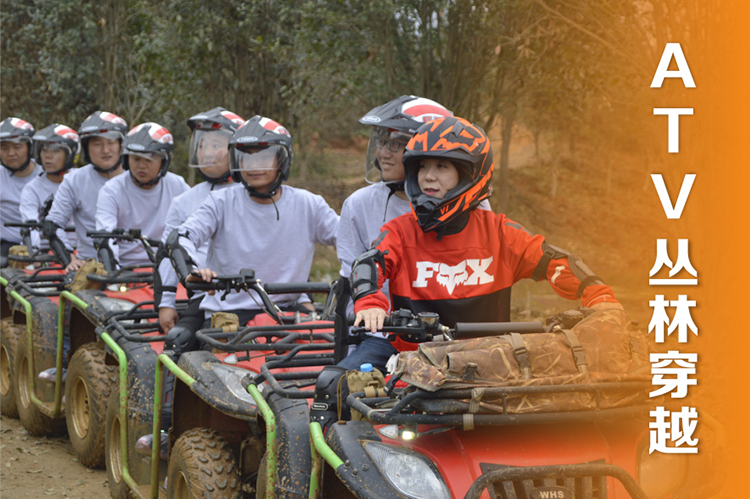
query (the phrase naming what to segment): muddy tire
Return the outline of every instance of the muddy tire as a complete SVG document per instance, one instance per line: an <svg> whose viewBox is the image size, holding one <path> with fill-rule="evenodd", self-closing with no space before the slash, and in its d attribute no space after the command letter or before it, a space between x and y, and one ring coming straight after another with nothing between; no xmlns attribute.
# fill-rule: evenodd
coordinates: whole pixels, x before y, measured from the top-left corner
<svg viewBox="0 0 750 499"><path fill-rule="evenodd" d="M105 468L105 420L107 405L111 393L116 385L115 367L105 365L105 352L94 343L87 343L78 348L69 361L65 388L66 416L67 427L74 454L83 465L92 468Z"/></svg>
<svg viewBox="0 0 750 499"><path fill-rule="evenodd" d="M15 391L13 382L14 378L14 357L16 348L21 331L13 322L12 318L7 318L0 320L0 413L5 416L17 419L19 415L16 402Z"/></svg>
<svg viewBox="0 0 750 499"><path fill-rule="evenodd" d="M214 429L198 428L183 433L178 439L170 454L168 468L167 495L168 499L190 499L194 498L217 499L237 499L241 498L240 483L235 458L226 441Z"/></svg>
<svg viewBox="0 0 750 499"><path fill-rule="evenodd" d="M54 419L48 416L36 405L31 401L30 382L29 376L33 376L37 398L40 392L37 376L41 370L38 365L33 364L34 372L29 374L29 365L33 363L28 344L28 331L23 331L18 339L14 356L14 373L13 388L15 392L17 406L21 423L30 434L36 436L57 436L64 435L66 430L65 422L63 418Z"/></svg>
<svg viewBox="0 0 750 499"><path fill-rule="evenodd" d="M108 403L106 417L106 428L105 449L106 467L110 492L111 496L115 499L128 499L132 497L129 492L129 488L123 479L122 470L123 461L121 454L121 447L120 431L123 423L120 416L119 395L118 390L113 390Z"/></svg>

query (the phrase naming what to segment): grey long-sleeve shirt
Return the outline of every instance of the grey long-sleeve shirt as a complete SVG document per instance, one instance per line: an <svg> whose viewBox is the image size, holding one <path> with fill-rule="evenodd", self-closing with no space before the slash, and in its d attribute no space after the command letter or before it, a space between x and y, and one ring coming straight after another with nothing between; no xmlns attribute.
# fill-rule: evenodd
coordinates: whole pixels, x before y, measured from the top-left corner
<svg viewBox="0 0 750 499"><path fill-rule="evenodd" d="M217 191L234 186L232 182L214 185L208 182L202 182L176 197L172 202L166 217L162 240L165 241L171 232L187 220L202 204L210 192ZM163 286L174 287L178 286L179 280L169 260L165 258L158 269ZM160 307L168 307L175 308L176 293L164 290L161 300ZM207 241L196 250L198 259L196 262L200 268L204 268L209 245ZM202 295L202 292L197 292L194 296Z"/></svg>
<svg viewBox="0 0 750 499"><path fill-rule="evenodd" d="M96 258L96 251L93 245L93 241L86 235L88 231L96 229L96 214L98 193L105 183L116 178L108 179L98 174L93 165L89 164L81 168L72 171L64 176L63 181L55 195L54 201L47 219L63 228L71 219L76 229L77 249L77 257L84 260L88 258Z"/></svg>
<svg viewBox="0 0 750 499"><path fill-rule="evenodd" d="M117 177L103 186L98 195L96 215L96 230L111 231L117 227L126 229L139 228L142 235L152 239L162 239L167 212L173 198L187 191L189 187L181 176L168 172L153 189L144 189L135 185L129 173ZM140 264L150 264L151 262L141 243L121 241L111 246L116 257L121 265Z"/></svg>
<svg viewBox="0 0 750 499"><path fill-rule="evenodd" d="M260 204L253 200L241 184L210 194L198 210L179 227L180 241L193 259L197 258L197 247L210 240L206 263L208 267L219 274L237 274L243 268L254 270L257 278L265 282L304 282L308 280L316 243L332 246L336 244L336 234L339 218L322 197L301 189L283 185L280 199L275 204ZM260 299L254 294L231 292L223 302L219 293L204 298L201 305L207 317L214 311L259 309ZM273 302L282 305L307 301L305 296L299 294L271 295Z"/></svg>

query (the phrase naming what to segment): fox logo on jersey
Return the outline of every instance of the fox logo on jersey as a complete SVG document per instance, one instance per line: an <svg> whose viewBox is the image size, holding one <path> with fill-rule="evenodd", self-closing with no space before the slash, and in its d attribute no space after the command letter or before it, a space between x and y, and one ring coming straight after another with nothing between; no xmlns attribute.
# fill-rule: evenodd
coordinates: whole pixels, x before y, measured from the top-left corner
<svg viewBox="0 0 750 499"><path fill-rule="evenodd" d="M486 273L493 260L493 256L485 259L467 259L454 266L439 262L420 261L416 262L417 270L417 278L412 283L412 287L417 288L427 287L429 278L435 277L436 281L445 287L451 295L459 284L467 286L470 286L494 282L494 276Z"/></svg>

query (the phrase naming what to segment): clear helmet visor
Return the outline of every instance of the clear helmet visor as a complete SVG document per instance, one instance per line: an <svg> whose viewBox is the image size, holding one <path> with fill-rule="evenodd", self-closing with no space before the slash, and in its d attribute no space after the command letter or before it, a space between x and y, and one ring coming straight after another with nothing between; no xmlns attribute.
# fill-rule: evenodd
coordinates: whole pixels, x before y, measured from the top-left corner
<svg viewBox="0 0 750 499"><path fill-rule="evenodd" d="M77 151L72 151L66 144L60 143L52 143L44 141L38 141L35 146L35 159L43 168L47 172L55 172L64 169L67 164L72 161Z"/></svg>
<svg viewBox="0 0 750 499"><path fill-rule="evenodd" d="M143 158L150 161L161 161L167 158L167 154L163 151L149 152L142 152L130 150L125 150L122 154Z"/></svg>
<svg viewBox="0 0 750 499"><path fill-rule="evenodd" d="M399 131L386 129L381 127L372 127L370 138L367 151L365 180L369 183L376 183L384 181L384 177L380 162L383 161L386 168L391 170L388 177L394 177L392 162L399 161L405 150L406 145L412 136ZM387 178L387 182L403 180L403 175L396 175L401 178ZM401 171L402 165L395 167Z"/></svg>
<svg viewBox="0 0 750 499"><path fill-rule="evenodd" d="M222 129L212 129L196 129L192 134L189 149L189 166L195 168L199 168L219 166L229 167L229 142L232 136L231 131Z"/></svg>
<svg viewBox="0 0 750 499"><path fill-rule="evenodd" d="M235 147L232 153L231 172L277 170L280 166L284 164L288 156L287 149L280 145L273 145L263 148L251 146L245 146Z"/></svg>

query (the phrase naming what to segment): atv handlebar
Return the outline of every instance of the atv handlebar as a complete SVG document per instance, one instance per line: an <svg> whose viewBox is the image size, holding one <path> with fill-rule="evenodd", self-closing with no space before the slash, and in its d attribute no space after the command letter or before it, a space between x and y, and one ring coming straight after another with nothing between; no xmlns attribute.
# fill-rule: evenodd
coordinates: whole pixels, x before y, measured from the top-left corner
<svg viewBox="0 0 750 499"><path fill-rule="evenodd" d="M305 283L266 283L263 287L268 294L287 294L320 293L329 293L331 289L330 284L323 282L309 282Z"/></svg>

